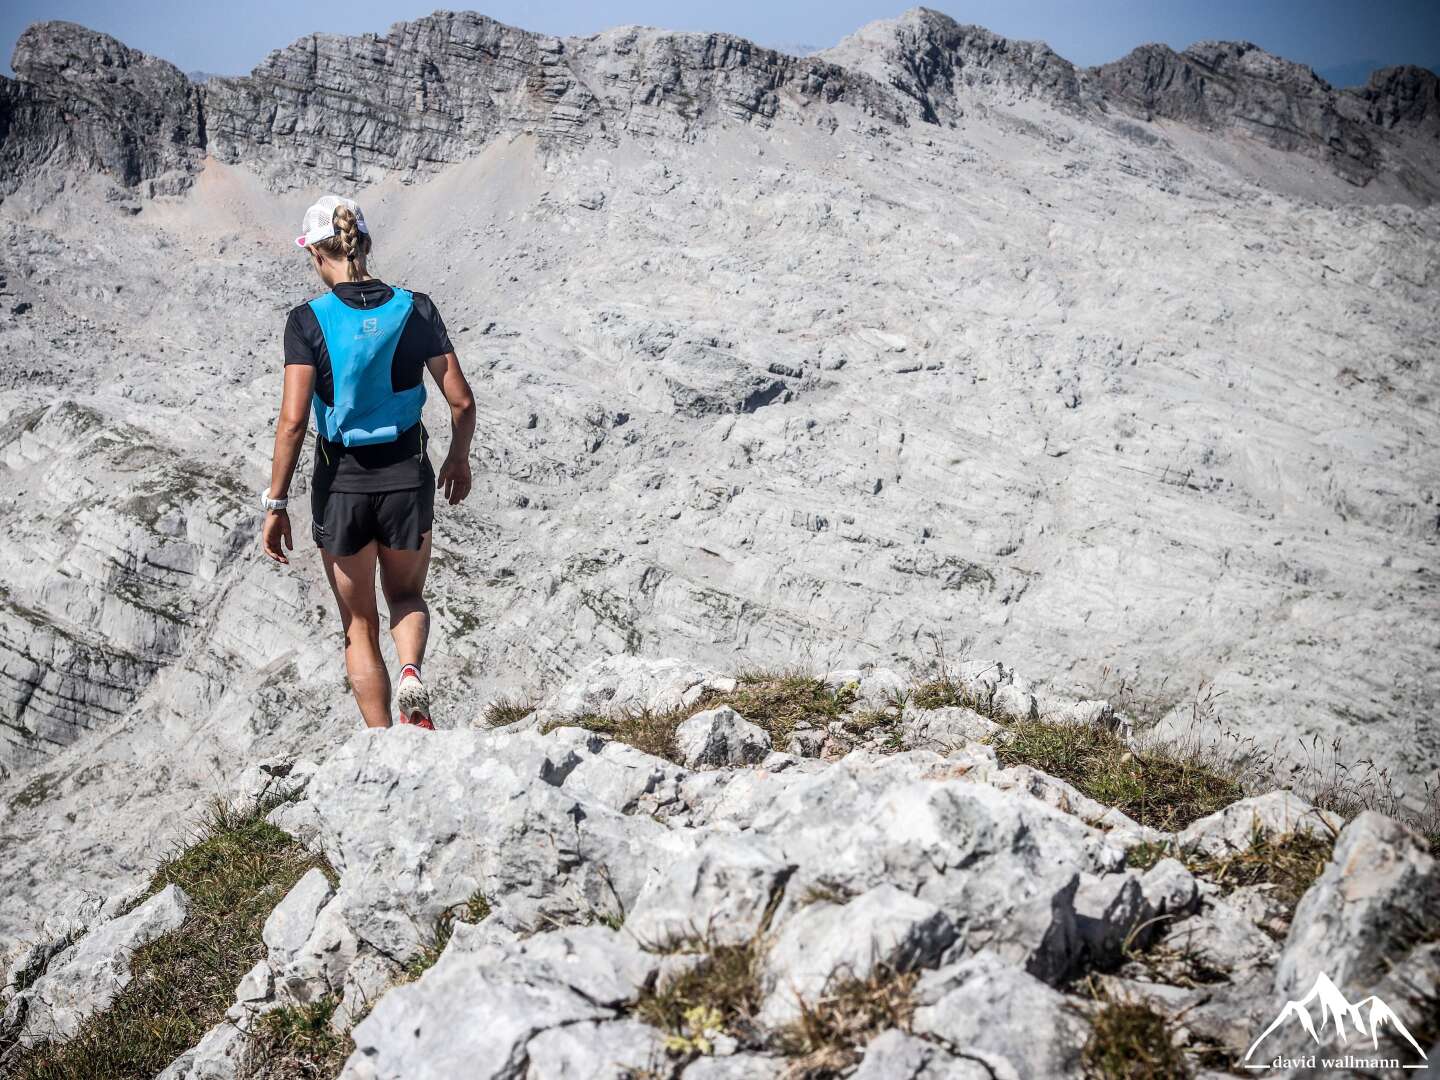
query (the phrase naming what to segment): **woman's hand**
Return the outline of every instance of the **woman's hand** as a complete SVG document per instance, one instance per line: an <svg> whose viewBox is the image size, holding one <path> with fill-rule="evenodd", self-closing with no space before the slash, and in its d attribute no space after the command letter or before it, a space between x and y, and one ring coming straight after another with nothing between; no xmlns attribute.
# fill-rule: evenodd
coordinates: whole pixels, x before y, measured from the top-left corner
<svg viewBox="0 0 1440 1080"><path fill-rule="evenodd" d="M267 512L262 528L261 541L263 551L270 558L278 563L289 565L289 561L281 546L283 541L284 549L293 550L293 543L290 520L287 511L282 509Z"/></svg>
<svg viewBox="0 0 1440 1080"><path fill-rule="evenodd" d="M447 456L437 476L437 490L443 489L444 496L451 505L456 504L464 500L470 492L472 484L471 468L467 458Z"/></svg>

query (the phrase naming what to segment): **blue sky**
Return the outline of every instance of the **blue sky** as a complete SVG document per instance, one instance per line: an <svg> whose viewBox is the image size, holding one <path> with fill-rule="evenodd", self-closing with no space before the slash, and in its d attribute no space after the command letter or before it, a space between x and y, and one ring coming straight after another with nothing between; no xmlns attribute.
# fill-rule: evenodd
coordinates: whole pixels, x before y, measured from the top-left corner
<svg viewBox="0 0 1440 1080"><path fill-rule="evenodd" d="M1206 38L1250 40L1273 52L1309 64L1341 86L1362 80L1370 68L1398 62L1440 67L1440 0L933 0L928 6L1011 37L1044 40L1066 58L1085 66L1117 58L1138 44L1159 40L1178 48ZM346 0L342 3L280 0L221 5L167 0L9 0L0 7L0 50L6 75L15 39L26 24L43 19L68 19L112 34L128 44L173 61L184 69L228 74L246 73L269 52L315 30L346 33L380 32L394 22L428 13L438 5L464 7L464 0ZM491 0L476 9L512 25L559 35L586 34L617 25L637 23L691 30L725 30L768 44L829 46L865 22L898 14L913 4L880 0L702 0L691 2L640 0Z"/></svg>

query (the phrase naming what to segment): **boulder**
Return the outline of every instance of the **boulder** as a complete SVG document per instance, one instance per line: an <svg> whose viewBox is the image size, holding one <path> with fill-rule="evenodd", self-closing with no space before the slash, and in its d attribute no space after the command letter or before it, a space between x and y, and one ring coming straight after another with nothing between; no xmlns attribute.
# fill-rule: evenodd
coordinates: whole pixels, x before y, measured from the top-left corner
<svg viewBox="0 0 1440 1080"><path fill-rule="evenodd" d="M598 660L585 667L539 704L538 711L548 716L561 717L592 713L615 715L628 711L664 712L694 704L708 691L729 692L735 689L735 680L713 671L675 659L648 659L630 655L617 655Z"/></svg>
<svg viewBox="0 0 1440 1080"><path fill-rule="evenodd" d="M626 931L648 947L667 949L689 941L701 940L714 944L740 944L752 939L765 928L766 920L794 869L772 842L718 834L704 839L694 853L679 859L652 877L626 917Z"/></svg>
<svg viewBox="0 0 1440 1080"><path fill-rule="evenodd" d="M131 955L138 949L180 928L188 912L188 896L175 884L167 886L127 914L93 927L70 948L59 954L29 988L15 995L12 1004L19 1014L19 1034L22 1041L44 1041L71 1037L85 1018L106 1008L131 980Z"/></svg>
<svg viewBox="0 0 1440 1080"><path fill-rule="evenodd" d="M788 895L799 897L811 889L857 895L885 883L937 905L955 922L964 948L987 947L1046 979L1057 978L1070 968L1077 947L1072 901L1080 870L1103 872L1119 867L1124 853L1105 844L1102 835L1069 816L1038 803L960 779L922 779L944 761L930 754L905 754L874 760L856 753L822 773L801 778L781 791L755 819L754 832L771 839L798 869Z"/></svg>
<svg viewBox="0 0 1440 1080"><path fill-rule="evenodd" d="M661 1069L666 1061L665 1037L660 1031L637 1021L627 1020L588 1021L548 1029L533 1037L525 1048L528 1063L523 1080L630 1080L638 1074Z"/></svg>
<svg viewBox="0 0 1440 1080"><path fill-rule="evenodd" d="M702 1057L688 1064L680 1075L682 1080L779 1080L786 1073L784 1060L758 1054L742 1053L726 1057Z"/></svg>
<svg viewBox="0 0 1440 1080"><path fill-rule="evenodd" d="M1275 993L1291 999L1307 993L1322 973L1345 992L1364 990L1378 981L1410 944L1433 932L1440 923L1440 867L1419 836L1395 820L1370 810L1357 816L1342 832L1326 869L1300 900L1275 973Z"/></svg>
<svg viewBox="0 0 1440 1080"><path fill-rule="evenodd" d="M317 867L306 872L272 911L262 928L262 939L267 948L270 967L277 971L283 970L311 935L319 915L334 895L334 891L324 873Z"/></svg>
<svg viewBox="0 0 1440 1080"><path fill-rule="evenodd" d="M657 960L618 934L600 926L538 934L528 940L470 950L449 948L418 981L389 990L352 1032L356 1047L341 1074L347 1080L449 1080L457 1076L487 1080L513 1080L531 1042L544 1032L574 1024L597 1023L596 1034L654 973ZM573 1056L573 1045L556 1035L539 1048L548 1067L559 1068ZM603 1033L631 1049L647 1044L633 1027ZM546 1077L570 1074L546 1072Z"/></svg>
<svg viewBox="0 0 1440 1080"><path fill-rule="evenodd" d="M342 878L337 900L354 935L378 953L404 963L431 942L438 920L447 910L479 893L520 926L583 922L600 914L620 915L632 907L648 877L690 851L694 842L647 816L623 814L559 787L584 759L586 748L529 732L494 737L474 730L423 732L404 727L378 733L358 733L336 750L313 779L307 797L321 817L320 844Z"/></svg>
<svg viewBox="0 0 1440 1080"><path fill-rule="evenodd" d="M770 736L761 728L746 720L729 706L699 712L680 724L676 731L676 740L682 760L687 767L693 768L756 764L764 760L772 751Z"/></svg>
<svg viewBox="0 0 1440 1080"><path fill-rule="evenodd" d="M1156 862L1141 878L1141 887L1145 901L1155 915L1171 916L1171 921L1179 917L1193 912L1199 899L1198 887L1195 877L1183 863L1171 857L1165 857Z"/></svg>
<svg viewBox="0 0 1440 1080"><path fill-rule="evenodd" d="M1274 963L1279 951L1276 943L1240 913L1222 901L1208 900L1198 913L1175 922L1165 930L1163 945L1180 958L1185 965L1197 965L1231 978L1242 977L1257 969Z"/></svg>
<svg viewBox="0 0 1440 1080"><path fill-rule="evenodd" d="M1193 849L1212 855L1248 850L1257 831L1273 836L1282 836L1300 832L1321 836L1335 836L1343 823L1337 815L1314 807L1303 799L1289 792L1278 791L1240 800L1194 822L1178 835L1176 844L1185 849Z"/></svg>
<svg viewBox="0 0 1440 1080"><path fill-rule="evenodd" d="M1091 965L1108 966L1118 960L1127 944L1145 941L1148 936L1146 925L1154 911L1146 899L1140 877L1132 873L1106 875L1083 874L1074 898L1076 932L1083 960Z"/></svg>
<svg viewBox="0 0 1440 1080"><path fill-rule="evenodd" d="M953 923L938 907L888 885L877 886L843 905L821 901L802 907L788 918L766 952L763 986L767 995L760 1015L763 1022L774 1028L799 1018L802 1003L814 1003L835 980L866 980L880 967L900 973L937 964L957 935Z"/></svg>
<svg viewBox="0 0 1440 1080"><path fill-rule="evenodd" d="M622 813L629 814L639 812L655 813L677 801L681 782L689 775L686 770L666 760L652 756L622 742L614 741L603 745L598 752L586 757L570 771L563 784L564 790Z"/></svg>
<svg viewBox="0 0 1440 1080"><path fill-rule="evenodd" d="M942 1046L896 1029L889 1029L871 1040L865 1048L862 1061L850 1080L996 1080L997 1075L994 1069L975 1059L955 1056Z"/></svg>
<svg viewBox="0 0 1440 1080"><path fill-rule="evenodd" d="M922 977L916 989L917 1007L912 1024L915 1035L928 1036L1002 1062L1017 1076L1029 1080L1061 1080L1079 1073L1080 1055L1090 1027L1061 994L1025 972L1002 962L996 955L984 952Z"/></svg>
<svg viewBox="0 0 1440 1080"><path fill-rule="evenodd" d="M930 749L942 753L961 747L971 742L980 742L1003 730L1001 726L970 709L957 706L932 709L920 709L907 705L902 715L901 725L906 747L920 749Z"/></svg>
<svg viewBox="0 0 1440 1080"><path fill-rule="evenodd" d="M226 1020L209 1030L194 1047L186 1051L156 1076L155 1080L241 1080L248 1075L244 1065L249 1042L244 1030L234 1022Z"/></svg>

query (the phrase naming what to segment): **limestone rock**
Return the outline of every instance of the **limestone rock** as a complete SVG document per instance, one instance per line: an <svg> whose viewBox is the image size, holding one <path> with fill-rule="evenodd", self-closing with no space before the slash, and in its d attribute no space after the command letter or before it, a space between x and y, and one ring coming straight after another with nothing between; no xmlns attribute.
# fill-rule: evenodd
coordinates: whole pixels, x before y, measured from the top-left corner
<svg viewBox="0 0 1440 1080"><path fill-rule="evenodd" d="M459 1075L500 1078L512 1076L529 1043L544 1031L580 1023L612 1020L614 1007L636 993L655 966L637 948L624 946L613 932L593 927L540 936L530 945L482 948L474 951L449 949L417 982L392 989L352 1031L356 1046L341 1076L348 1078L437 1078ZM561 1036L553 1036L540 1047L547 1067L562 1068L573 1051ZM628 1047L636 1047L635 1031L628 1026L605 1036L617 1036Z"/></svg>
<svg viewBox="0 0 1440 1080"><path fill-rule="evenodd" d="M1345 992L1366 989L1381 978L1400 946L1421 938L1424 927L1440 926L1440 868L1419 837L1394 820L1369 810L1358 815L1342 832L1326 869L1301 899L1275 971L1275 993L1293 999L1307 992L1322 973Z"/></svg>
<svg viewBox="0 0 1440 1080"><path fill-rule="evenodd" d="M718 835L705 839L693 854L678 860L652 876L630 910L626 922L627 931L648 947L673 947L687 941L708 941L717 944L739 944L749 941L764 929L765 923L794 869L773 843Z"/></svg>
<svg viewBox="0 0 1440 1080"><path fill-rule="evenodd" d="M771 742L767 733L757 725L750 723L727 705L716 709L701 712L683 722L676 730L676 738L682 759L689 768L753 764L763 761L771 751Z"/></svg>
<svg viewBox="0 0 1440 1080"><path fill-rule="evenodd" d="M529 1062L524 1074L525 1080L628 1080L637 1073L662 1067L666 1057L664 1035L655 1029L633 1020L596 1022L589 1021L552 1028L534 1036L524 1048Z"/></svg>
<svg viewBox="0 0 1440 1080"><path fill-rule="evenodd" d="M996 1075L994 1069L982 1061L953 1055L938 1044L892 1029L875 1037L865 1047L863 1059L853 1075L853 1080L992 1080Z"/></svg>
<svg viewBox="0 0 1440 1080"><path fill-rule="evenodd" d="M955 926L941 909L888 885L878 886L842 905L821 901L803 907L789 917L766 952L764 985L767 995L761 1014L763 1022L775 1028L795 1019L801 1014L801 1003L814 1003L827 988L849 979L864 981L879 967L901 973L937 964L956 936Z"/></svg>
<svg viewBox="0 0 1440 1080"><path fill-rule="evenodd" d="M157 1075L156 1080L242 1080L246 1074L245 1059L249 1041L243 1029L229 1020L222 1022L205 1034L197 1045L184 1053Z"/></svg>
<svg viewBox="0 0 1440 1080"><path fill-rule="evenodd" d="M1192 913L1199 899L1197 882L1190 870L1178 860L1171 857L1165 857L1156 862L1142 877L1141 886L1146 904L1158 915L1169 915L1173 918Z"/></svg>
<svg viewBox="0 0 1440 1080"><path fill-rule="evenodd" d="M1274 963L1278 954L1276 943L1235 909L1221 901L1208 901L1198 913L1172 923L1164 931L1164 945L1185 957L1194 958L1207 969L1242 978L1256 969Z"/></svg>
<svg viewBox="0 0 1440 1080"><path fill-rule="evenodd" d="M172 883L129 913L94 927L50 964L29 988L16 995L16 1001L23 1001L23 1021L18 1033L23 1041L40 1041L69 1038L85 1018L106 1008L131 980L130 959L135 950L180 927L188 912L188 899L184 891Z"/></svg>
<svg viewBox="0 0 1440 1080"><path fill-rule="evenodd" d="M1203 853L1215 855L1248 850L1257 829L1276 837L1302 832L1324 837L1337 834L1341 823L1335 814L1313 807L1304 800L1286 791L1273 791L1266 794L1237 801L1210 815L1194 822L1177 836L1177 844L1182 848L1193 848Z"/></svg>
<svg viewBox="0 0 1440 1080"><path fill-rule="evenodd" d="M916 989L917 999L923 1003L915 1012L913 1027L916 1034L934 1036L948 1044L989 1055L1003 1062L1019 1077L1060 1078L1075 1075L1089 1027L1058 992L1022 971L1000 962L994 955L981 954L923 977ZM1045 1024L1035 1024L1036 1017L1046 1017Z"/></svg>
<svg viewBox="0 0 1440 1080"><path fill-rule="evenodd" d="M1000 725L965 707L947 707L935 709L918 709L908 705L902 716L901 724L907 746L922 749L931 749L943 753L971 742L978 742L992 737L1001 730Z"/></svg>
<svg viewBox="0 0 1440 1080"><path fill-rule="evenodd" d="M1126 944L1143 943L1148 935L1145 926L1154 911L1144 892L1142 878L1132 873L1106 875L1083 874L1074 898L1076 933L1084 956L1095 966L1108 966L1118 960Z"/></svg>

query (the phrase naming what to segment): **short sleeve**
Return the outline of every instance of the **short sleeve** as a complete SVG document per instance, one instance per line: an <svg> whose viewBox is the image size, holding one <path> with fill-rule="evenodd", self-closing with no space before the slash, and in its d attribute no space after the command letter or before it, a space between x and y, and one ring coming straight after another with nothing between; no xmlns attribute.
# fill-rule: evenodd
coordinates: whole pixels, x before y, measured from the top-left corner
<svg viewBox="0 0 1440 1080"><path fill-rule="evenodd" d="M413 315L423 329L424 333L425 355L427 359L454 351L448 335L448 331L436 306L428 295L416 292L413 296Z"/></svg>
<svg viewBox="0 0 1440 1080"><path fill-rule="evenodd" d="M287 366L293 364L315 366L319 363L315 341L319 328L313 312L308 305L299 305L291 311L287 320L284 333L284 362Z"/></svg>

